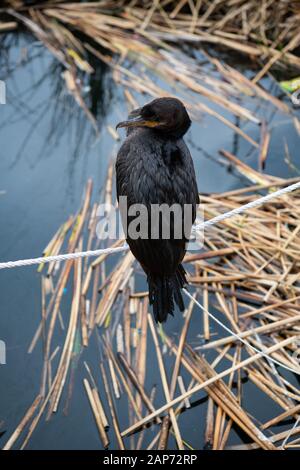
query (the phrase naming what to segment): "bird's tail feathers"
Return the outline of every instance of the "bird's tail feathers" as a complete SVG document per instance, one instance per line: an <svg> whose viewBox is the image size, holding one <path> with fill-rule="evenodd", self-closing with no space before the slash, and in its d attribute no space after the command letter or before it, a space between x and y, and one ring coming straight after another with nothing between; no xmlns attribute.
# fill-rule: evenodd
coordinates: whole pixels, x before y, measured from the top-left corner
<svg viewBox="0 0 300 470"><path fill-rule="evenodd" d="M160 276L149 274L148 273L149 294L149 300L151 305L153 305L153 311L156 322L165 322L169 314L173 316L174 314L174 300L182 312L184 309L184 305L181 290L187 283L186 277L186 273L182 265L179 266L175 274L171 276L166 275Z"/></svg>

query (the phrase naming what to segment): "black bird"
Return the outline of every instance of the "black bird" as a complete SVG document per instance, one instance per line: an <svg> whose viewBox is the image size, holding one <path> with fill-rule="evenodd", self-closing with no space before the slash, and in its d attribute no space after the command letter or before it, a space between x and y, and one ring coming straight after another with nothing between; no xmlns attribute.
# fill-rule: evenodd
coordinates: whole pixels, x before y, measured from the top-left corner
<svg viewBox="0 0 300 470"><path fill-rule="evenodd" d="M190 236L191 227L195 219L199 197L193 162L189 150L182 138L192 123L185 108L179 99L166 97L156 99L142 107L131 112L127 121L121 122L116 127L127 127L127 138L119 150L116 163L117 196L119 203L121 196L127 196L127 209L121 209L122 224L128 228L134 217L128 213L128 208L134 204L143 204L148 210L149 215L153 204L166 204L170 206L177 203L182 210L185 205L190 205L191 213L189 220L183 221L183 214L176 218L176 214L166 222L164 214L154 221L149 217L148 238L136 237L127 232L126 239L133 254L140 263L147 276L149 288L149 300L153 307L155 321L164 322L169 314L173 315L175 301L182 312L184 308L181 290L187 283L185 270L181 264L186 251L186 245ZM169 224L170 238L163 237L163 223ZM175 229L179 227L184 228L185 223L186 231L179 237L175 235ZM151 230L155 225L159 226L156 239L151 235Z"/></svg>

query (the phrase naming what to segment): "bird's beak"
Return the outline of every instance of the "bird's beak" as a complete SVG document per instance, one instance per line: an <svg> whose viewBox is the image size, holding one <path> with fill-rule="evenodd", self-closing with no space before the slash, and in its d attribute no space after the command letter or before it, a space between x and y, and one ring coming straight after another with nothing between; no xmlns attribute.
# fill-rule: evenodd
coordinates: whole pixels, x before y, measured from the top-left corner
<svg viewBox="0 0 300 470"><path fill-rule="evenodd" d="M148 127L152 128L158 126L160 123L157 121L151 120L147 120L141 116L141 114L142 108L137 108L139 109L134 110L129 114L129 118L127 121L123 121L117 124L116 129L124 127Z"/></svg>

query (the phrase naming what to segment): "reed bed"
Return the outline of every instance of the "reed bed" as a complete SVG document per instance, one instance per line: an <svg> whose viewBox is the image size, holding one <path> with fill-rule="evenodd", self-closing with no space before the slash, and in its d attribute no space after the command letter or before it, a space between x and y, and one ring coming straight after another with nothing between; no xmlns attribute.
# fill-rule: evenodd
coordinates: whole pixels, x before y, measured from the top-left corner
<svg viewBox="0 0 300 470"><path fill-rule="evenodd" d="M299 324L300 286L299 264L300 226L300 193L295 192L236 218L227 220L206 230L203 248L186 254L185 265L189 274L190 292L203 306L248 343L244 344L215 325L206 312L202 313L192 299L186 298L186 310L180 320L176 335L170 333L166 327L155 325L149 310L147 293L135 288L140 272L130 252L120 256L101 256L95 260L90 259L70 261L52 266L40 265L39 270L41 278L41 320L29 349L31 353L40 341L43 345L44 359L40 390L4 448L26 448L40 421L54 419L54 414L60 410L67 412L80 362L85 365L80 393L87 398L86 407L90 408L99 436L99 449L114 445L120 449L165 449L169 448L192 449L193 445L185 435L187 429L181 424L200 396L205 400L206 418L198 421L197 436L204 435L204 448L269 449L299 447L300 395L295 376L254 351L249 345L265 351L274 359L299 372L300 330ZM60 227L45 249L45 255L69 251L92 249L109 245L96 235L98 202L92 202L92 182L88 181L81 208ZM206 220L254 199L259 195L288 183L284 180L261 174L259 184L221 194L201 195L201 209ZM247 382L259 393L260 407L254 412L248 411ZM99 350L95 352L97 368L84 361L84 354L96 338ZM112 200L113 165L108 172L106 187L99 202ZM228 444L234 430L239 430L247 443L233 446ZM264 422L260 414L264 403L277 411ZM67 307L64 298L66 288L73 290ZM243 163L239 171L250 174L252 170ZM278 432L278 425L286 424L286 430Z"/></svg>
<svg viewBox="0 0 300 470"><path fill-rule="evenodd" d="M90 414L99 436L99 448L165 449L169 448L190 449L200 447L186 432L185 420L199 399L204 400L206 417L198 420L196 433L204 448L221 449L290 449L300 447L300 395L295 376L260 355L214 324L206 311L212 312L228 327L257 349L264 349L274 359L293 369L299 370L300 330L299 324L300 202L299 191L236 218L225 221L206 231L202 249L186 254L185 265L189 275L189 291L204 308L204 312L188 297L175 334L166 326L155 325L149 312L147 293L139 289L141 273L131 253L38 266L41 283L41 318L28 349L31 354L42 344L44 357L40 388L4 448L26 448L41 422L54 418L57 412L68 414L77 376L81 381L80 393L86 397L86 408L81 412ZM263 174L270 144L271 130L264 117L265 104L286 115L300 134L300 122L288 102L270 94L260 81L275 70L298 70L300 66L298 54L300 9L296 2L223 1L136 1L62 2L51 0L27 6L21 1L6 1L1 10L0 31L7 32L23 25L37 37L64 66L63 80L97 131L97 121L86 105L82 91L86 77L94 72L88 58L92 55L112 67L112 78L122 88L129 110L138 105L142 95L156 97L172 93L184 100L194 120L208 114L219 120L248 142L257 156L259 171L249 167L230 152L221 149L219 162L235 171L253 185L221 194L202 194L200 210L205 220L234 208L287 183L284 179ZM97 207L102 202L114 203L113 184L113 162L110 167L100 201L95 199L91 180L87 184L81 207L62 224L44 249L44 256L121 245L124 240L104 241L99 234ZM235 69L230 62L235 53L244 54L255 70L252 78ZM259 398L261 407L252 409L245 391L250 384ZM227 54L221 61L206 47L210 45L223 47ZM246 132L245 123L251 123L259 129L258 138ZM96 358L96 366L85 360L85 354L91 347ZM274 410L268 420L260 415L264 404ZM242 433L244 443L231 445L236 433ZM190 45L201 50L201 59L191 52ZM117 140L118 136L111 125L106 129ZM205 69L200 63L204 56L206 63Z"/></svg>
<svg viewBox="0 0 300 470"><path fill-rule="evenodd" d="M200 118L204 114L209 114L233 129L255 147L260 145L228 117L228 111L237 118L259 125L261 121L250 108L237 102L237 96L247 97L253 96L266 101L272 101L282 112L291 113L288 106L268 93L259 82L276 67L293 74L300 69L299 49L300 39L299 21L300 17L299 3L283 0L278 2L235 0L231 1L219 0L212 1L182 0L178 2L167 0L143 1L116 1L104 0L96 2L63 2L51 0L29 4L7 0L0 11L3 17L0 30L4 32L22 25L41 41L64 67L63 79L67 88L84 111L97 132L97 121L85 102L83 88L85 82L84 77L93 74L91 55L112 67L114 81L123 88L129 109L137 104L136 94L145 93L154 97L176 92L183 99L195 118ZM242 54L256 70L251 80L233 69L231 62L236 53ZM221 47L228 56L221 62L208 52L208 45ZM202 68L203 55L211 64L210 70ZM109 126L108 131L117 138L113 128ZM202 51L201 57L197 57L196 50ZM192 99L187 92L191 92L195 95Z"/></svg>

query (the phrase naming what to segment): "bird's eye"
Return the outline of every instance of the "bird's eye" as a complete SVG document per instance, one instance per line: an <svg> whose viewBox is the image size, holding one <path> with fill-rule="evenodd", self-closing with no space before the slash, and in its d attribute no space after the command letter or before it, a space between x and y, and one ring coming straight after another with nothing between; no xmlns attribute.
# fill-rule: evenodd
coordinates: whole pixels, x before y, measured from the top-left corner
<svg viewBox="0 0 300 470"><path fill-rule="evenodd" d="M155 117L156 117L154 112L153 111L150 107L145 106L143 109L142 113L143 117L148 119L152 118L150 119L155 119Z"/></svg>

